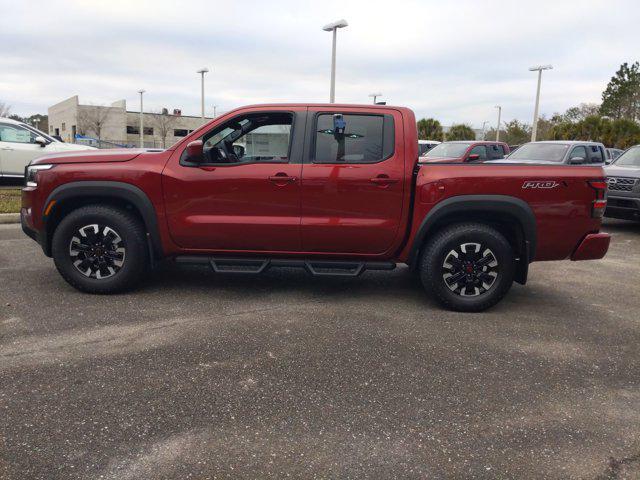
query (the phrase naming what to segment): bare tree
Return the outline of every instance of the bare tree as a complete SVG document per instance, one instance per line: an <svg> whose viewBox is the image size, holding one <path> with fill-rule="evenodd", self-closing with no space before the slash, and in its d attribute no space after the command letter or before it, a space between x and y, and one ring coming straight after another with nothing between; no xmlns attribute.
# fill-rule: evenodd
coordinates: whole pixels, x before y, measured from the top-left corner
<svg viewBox="0 0 640 480"><path fill-rule="evenodd" d="M10 114L11 110L11 106L1 101L0 102L0 117L8 117Z"/></svg>
<svg viewBox="0 0 640 480"><path fill-rule="evenodd" d="M112 111L111 107L97 106L90 106L81 108L78 112L78 125L77 127L80 134L86 135L90 132L94 134L98 140L101 140L102 131L105 125L108 121Z"/></svg>
<svg viewBox="0 0 640 480"><path fill-rule="evenodd" d="M161 138L162 144L162 148L166 148L166 144L167 138L172 131L178 117L174 115L169 115L165 108L162 112L157 112L152 114L151 121L150 123L154 126L154 132Z"/></svg>

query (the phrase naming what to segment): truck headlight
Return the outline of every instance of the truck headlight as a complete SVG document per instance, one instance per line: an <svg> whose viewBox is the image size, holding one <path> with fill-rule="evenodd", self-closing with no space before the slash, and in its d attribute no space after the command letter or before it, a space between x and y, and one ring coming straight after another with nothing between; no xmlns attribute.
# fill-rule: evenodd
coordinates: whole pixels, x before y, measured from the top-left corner
<svg viewBox="0 0 640 480"><path fill-rule="evenodd" d="M36 165L31 165L27 166L25 176L25 183L27 187L37 187L37 179L39 171L51 169L55 165L49 164L38 164Z"/></svg>

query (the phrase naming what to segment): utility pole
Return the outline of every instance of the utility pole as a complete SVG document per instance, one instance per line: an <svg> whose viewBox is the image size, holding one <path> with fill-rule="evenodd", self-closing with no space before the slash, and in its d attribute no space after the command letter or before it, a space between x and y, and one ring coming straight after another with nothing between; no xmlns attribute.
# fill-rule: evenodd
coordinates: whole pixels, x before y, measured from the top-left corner
<svg viewBox="0 0 640 480"><path fill-rule="evenodd" d="M496 132L496 137L495 141L498 142L499 140L500 129L501 119L501 111L502 107L499 105L497 105L494 107L498 109L498 116Z"/></svg>
<svg viewBox="0 0 640 480"><path fill-rule="evenodd" d="M483 141L487 138L485 138L486 134L486 129L487 121L484 121L482 125L482 139Z"/></svg>
<svg viewBox="0 0 640 480"><path fill-rule="evenodd" d="M205 67L197 71L197 73L201 74L201 116L202 122L204 125L205 121L205 96L204 81L204 77L205 73L209 72L208 68Z"/></svg>
<svg viewBox="0 0 640 480"><path fill-rule="evenodd" d="M343 19L324 26L323 29L325 31L329 31L333 33L332 52L331 72L330 95L330 103L335 103L335 86L336 64L336 51L337 29L349 26L346 20Z"/></svg>
<svg viewBox="0 0 640 480"><path fill-rule="evenodd" d="M553 68L552 65L542 65L529 68L529 71L538 71L538 76L537 87L532 128L531 142L536 141L537 132L537 128L539 108L539 101L541 85L541 78L543 70L549 70Z"/></svg>
<svg viewBox="0 0 640 480"><path fill-rule="evenodd" d="M143 117L143 95L146 91L142 89L137 92L140 94L140 115L139 119L140 123L139 128L139 138L140 148L144 148L144 139L143 134L144 136Z"/></svg>

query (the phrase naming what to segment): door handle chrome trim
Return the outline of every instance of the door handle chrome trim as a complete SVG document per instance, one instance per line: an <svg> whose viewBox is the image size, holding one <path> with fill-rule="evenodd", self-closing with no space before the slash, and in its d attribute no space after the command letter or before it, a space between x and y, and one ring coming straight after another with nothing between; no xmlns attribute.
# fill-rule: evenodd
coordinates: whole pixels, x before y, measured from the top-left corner
<svg viewBox="0 0 640 480"><path fill-rule="evenodd" d="M370 179L371 182L380 185L388 185L396 183L398 183L399 179L394 179L387 177L376 177Z"/></svg>
<svg viewBox="0 0 640 480"><path fill-rule="evenodd" d="M278 183L279 182L294 182L298 179L297 178L292 176L279 175L275 175L267 177L270 181Z"/></svg>

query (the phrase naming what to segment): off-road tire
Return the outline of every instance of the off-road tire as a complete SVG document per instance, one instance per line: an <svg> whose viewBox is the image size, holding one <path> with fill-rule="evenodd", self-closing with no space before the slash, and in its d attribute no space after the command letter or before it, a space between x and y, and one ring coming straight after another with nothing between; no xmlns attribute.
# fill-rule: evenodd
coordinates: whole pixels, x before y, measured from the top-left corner
<svg viewBox="0 0 640 480"><path fill-rule="evenodd" d="M126 210L104 205L89 205L77 209L65 216L54 231L52 243L52 254L55 265L61 275L70 285L83 292L98 294L106 294L126 291L138 285L147 272L149 265L149 255L144 226L133 213ZM86 248L94 248L93 244L99 245L99 250L91 250L91 254L84 253ZM85 258L87 267L81 262L76 266L80 258ZM88 258L101 259L94 264ZM92 246L81 245L78 239ZM96 251L104 256L95 255ZM96 241L89 242L88 237Z"/></svg>
<svg viewBox="0 0 640 480"><path fill-rule="evenodd" d="M467 312L479 312L492 307L504 297L512 285L515 272L515 260L512 247L501 233L487 225L476 223L459 223L445 227L437 232L428 242L422 250L419 266L421 280L426 290L432 294L445 306L453 310ZM466 249L480 257L478 261L470 260L462 262L463 266L456 270L459 265L452 266L453 261L458 261L458 255L465 260L467 253L460 253L464 244ZM458 282L450 286L447 281L453 284L451 280L459 277L460 273L464 273L462 284L469 287L460 287ZM478 266L488 261L483 255L493 259L489 264L493 267ZM489 289L484 288L490 283ZM493 275L495 271L496 277L486 275ZM480 252L474 253L475 248ZM487 282L482 281L485 277Z"/></svg>

